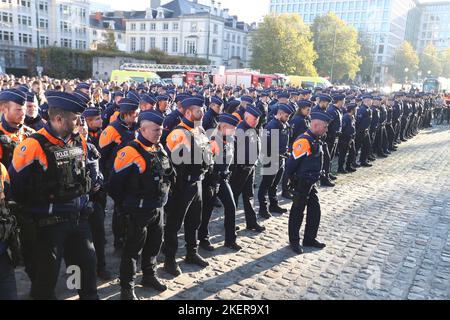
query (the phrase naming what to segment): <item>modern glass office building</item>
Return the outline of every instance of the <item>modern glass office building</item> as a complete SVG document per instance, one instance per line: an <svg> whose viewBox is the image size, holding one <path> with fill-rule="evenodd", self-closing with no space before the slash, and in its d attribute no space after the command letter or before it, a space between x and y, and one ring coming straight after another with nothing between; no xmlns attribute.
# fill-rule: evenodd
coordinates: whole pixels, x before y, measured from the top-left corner
<svg viewBox="0 0 450 320"><path fill-rule="evenodd" d="M437 47L444 48L450 45L442 41L447 35L450 28L450 3L427 3L421 4L415 0L270 0L270 13L298 13L307 24L312 24L315 17L326 14L331 11L349 24L355 27L358 31L370 34L373 42L375 57L373 78L377 84L387 82L388 66L393 63L393 57L396 49L403 41L408 40L420 50L429 42L433 42ZM441 39L440 44L437 39Z"/></svg>

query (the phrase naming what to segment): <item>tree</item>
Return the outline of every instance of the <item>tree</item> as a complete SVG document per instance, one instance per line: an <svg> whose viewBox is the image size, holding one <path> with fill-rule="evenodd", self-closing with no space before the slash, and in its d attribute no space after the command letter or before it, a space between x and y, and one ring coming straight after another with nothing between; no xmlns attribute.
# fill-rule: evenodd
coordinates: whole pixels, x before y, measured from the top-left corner
<svg viewBox="0 0 450 320"><path fill-rule="evenodd" d="M97 50L104 51L118 51L118 48L115 40L115 36L113 31L111 30L109 30L106 34L104 42L97 45Z"/></svg>
<svg viewBox="0 0 450 320"><path fill-rule="evenodd" d="M440 60L439 54L436 48L432 43L428 44L420 55L420 66L419 64L420 69L423 73L428 74L428 71L431 71L431 75L438 76L442 75L442 64Z"/></svg>
<svg viewBox="0 0 450 320"><path fill-rule="evenodd" d="M363 32L358 32L358 42L361 47L360 53L358 54L362 57L362 62L360 66L360 70L358 74L360 75L363 83L368 83L373 82L372 78L374 65L374 53L375 47L374 49L373 37L369 33Z"/></svg>
<svg viewBox="0 0 450 320"><path fill-rule="evenodd" d="M251 36L251 45L253 54L251 64L253 68L258 69L265 73L282 73L292 75L317 76L317 72L313 64L317 57L312 44L312 36L309 28L297 14L283 14L281 15L271 15L265 16L263 21Z"/></svg>
<svg viewBox="0 0 450 320"><path fill-rule="evenodd" d="M448 78L450 78L450 47L449 47L441 53L442 69L442 76Z"/></svg>
<svg viewBox="0 0 450 320"><path fill-rule="evenodd" d="M347 25L344 21L331 12L324 16L317 16L311 28L313 33L314 47L319 57L316 61L315 65L319 73L323 76L327 75L334 80L342 80L346 78L354 79L360 68L362 60L359 54L361 47L358 43L358 37L356 29Z"/></svg>
<svg viewBox="0 0 450 320"><path fill-rule="evenodd" d="M392 71L393 75L397 81L402 82L407 78L412 79L416 76L419 69L419 58L412 45L407 41L406 41L396 50L394 58L394 63L392 66Z"/></svg>

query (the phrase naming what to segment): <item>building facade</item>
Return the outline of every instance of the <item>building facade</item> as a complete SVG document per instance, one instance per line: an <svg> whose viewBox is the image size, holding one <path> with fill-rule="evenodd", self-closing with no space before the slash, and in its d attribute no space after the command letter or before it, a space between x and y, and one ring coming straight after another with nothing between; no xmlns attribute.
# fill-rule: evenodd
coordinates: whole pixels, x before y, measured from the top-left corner
<svg viewBox="0 0 450 320"><path fill-rule="evenodd" d="M273 13L298 13L307 24L312 24L315 17L332 12L359 31L368 34L372 40L374 52L374 64L372 76L374 82L380 84L388 80L388 68L394 62L393 58L396 50L403 41L408 40L420 51L431 42L441 49L450 47L450 25L449 21L450 15L450 2L442 3L420 3L415 0L271 0L269 11Z"/></svg>
<svg viewBox="0 0 450 320"><path fill-rule="evenodd" d="M212 65L234 68L245 68L250 64L250 59L247 38L250 26L245 23L238 21L236 16L230 16L227 9L214 6L214 0L212 6L207 6L200 4L195 0L175 0L161 6L159 1L152 1L153 6L145 11L130 12L125 20L126 26L126 52L148 51L155 48L159 49L171 55L176 55L209 59Z"/></svg>
<svg viewBox="0 0 450 320"><path fill-rule="evenodd" d="M6 68L22 68L26 67L26 51L28 48L45 47L51 45L83 50L87 50L89 43L89 0L1 0L0 5L0 56L4 56Z"/></svg>

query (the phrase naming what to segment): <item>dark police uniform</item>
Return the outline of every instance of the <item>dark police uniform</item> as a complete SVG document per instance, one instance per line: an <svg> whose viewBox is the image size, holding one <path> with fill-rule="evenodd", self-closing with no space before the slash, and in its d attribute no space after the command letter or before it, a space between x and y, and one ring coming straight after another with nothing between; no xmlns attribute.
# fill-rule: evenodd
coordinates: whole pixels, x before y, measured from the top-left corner
<svg viewBox="0 0 450 320"><path fill-rule="evenodd" d="M332 119L328 129L327 137L326 142L327 140L327 145L330 157L328 163L325 164L328 166L324 166L325 174L329 175L331 171L331 164L333 160L337 150L338 139L341 135L342 129L342 116L343 118L342 112L336 105L332 104L327 108L327 113ZM341 96L344 98L345 98L345 96ZM341 98L340 96L337 97Z"/></svg>
<svg viewBox="0 0 450 320"><path fill-rule="evenodd" d="M64 141L57 137L49 123L44 128L21 143L15 150L11 167L9 171L11 180L11 189L13 199L24 206L24 211L30 214L37 226L37 275L33 282L34 299L56 299L54 290L59 274L61 259L64 258L67 266L75 265L80 267L81 274L81 287L78 291L81 299L98 299L96 284L96 274L95 269L96 259L88 221L90 212L87 208L87 194L90 189L89 175L86 164L87 146L83 138L78 134L72 134L68 140ZM76 113L83 111L83 103L74 96L66 93L53 92L46 95L50 106L63 108Z"/></svg>
<svg viewBox="0 0 450 320"><path fill-rule="evenodd" d="M355 144L357 154L361 149L360 159L360 163L365 166L369 165L368 162L368 158L369 156L371 143L369 130L371 125L372 117L371 109L365 105L363 103L357 112L356 121L356 139Z"/></svg>
<svg viewBox="0 0 450 320"><path fill-rule="evenodd" d="M355 147L356 125L356 121L354 116L347 112L343 117L342 128L342 134L339 140L338 148L339 158L338 163L339 171L343 173L351 171L351 172L355 171L352 165L355 161L356 156ZM351 107L352 109L356 108L356 104L352 104ZM346 167L344 168L345 163Z"/></svg>

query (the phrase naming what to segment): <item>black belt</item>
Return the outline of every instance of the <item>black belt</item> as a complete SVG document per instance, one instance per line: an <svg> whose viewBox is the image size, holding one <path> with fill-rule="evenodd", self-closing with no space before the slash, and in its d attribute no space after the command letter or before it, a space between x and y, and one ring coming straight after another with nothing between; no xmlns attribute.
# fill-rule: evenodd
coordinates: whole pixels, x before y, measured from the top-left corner
<svg viewBox="0 0 450 320"><path fill-rule="evenodd" d="M62 223L71 221L86 220L89 218L89 214L79 213L68 213L70 214L48 216L44 218L38 219L37 223L38 227L44 227L51 226Z"/></svg>

